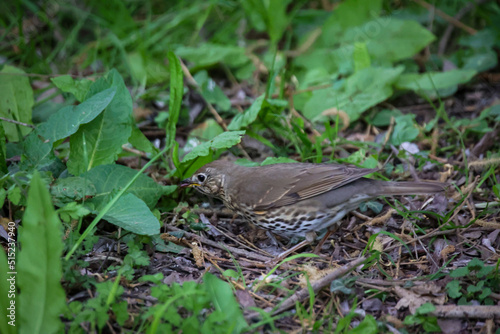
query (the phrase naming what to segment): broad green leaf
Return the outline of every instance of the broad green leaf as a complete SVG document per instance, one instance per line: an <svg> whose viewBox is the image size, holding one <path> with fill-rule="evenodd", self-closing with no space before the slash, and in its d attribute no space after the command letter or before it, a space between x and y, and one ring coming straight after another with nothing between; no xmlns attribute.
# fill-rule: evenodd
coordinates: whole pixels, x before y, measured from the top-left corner
<svg viewBox="0 0 500 334"><path fill-rule="evenodd" d="M415 123L415 115L411 114L408 114L395 117L395 126L393 131L391 135L391 143L396 146L400 145L404 142L410 142L417 138L419 131Z"/></svg>
<svg viewBox="0 0 500 334"><path fill-rule="evenodd" d="M22 225L19 229L19 240L22 247L18 253L17 273L17 280L20 291L18 299L18 320L20 324L19 333L59 333L63 330L60 316L66 304L65 294L60 282L62 277L62 268L61 261L63 245L62 240L62 227L51 202L49 193L39 174L35 173L31 181L27 202L26 210L23 217Z"/></svg>
<svg viewBox="0 0 500 334"><path fill-rule="evenodd" d="M132 129L132 132L130 137L128 141L133 147L141 151L152 154L157 154L158 150L153 144L140 130L135 124Z"/></svg>
<svg viewBox="0 0 500 334"><path fill-rule="evenodd" d="M95 119L110 103L114 98L116 91L116 87L112 87L97 94L86 100L77 106L68 106L61 109L50 117L47 121L41 124L38 128L38 134L44 138L52 142L69 137L79 129L80 125L88 123Z"/></svg>
<svg viewBox="0 0 500 334"><path fill-rule="evenodd" d="M33 93L29 80L24 71L6 64L0 72L0 116L12 120L28 124L32 124L32 110L34 102ZM9 142L16 142L20 140L19 135L24 136L31 132L32 128L4 121L1 121L6 135Z"/></svg>
<svg viewBox="0 0 500 334"><path fill-rule="evenodd" d="M357 120L363 112L390 97L393 93L392 86L402 72L404 68L400 66L393 68L380 68L370 67L359 71L350 77L346 79L344 86L339 89L330 88L314 91L310 99L305 103L303 113L305 117L313 121L323 121L326 117L321 115L326 109L335 108L345 112L348 116L351 122Z"/></svg>
<svg viewBox="0 0 500 334"><path fill-rule="evenodd" d="M87 99L111 87L115 87L116 91L115 95L113 99L102 113L89 123L82 125L75 134L70 137L70 155L67 165L70 173L77 176L86 171L91 169L96 166L113 163L122 149L122 145L128 142L132 129L132 100L130 94L119 73L115 70L112 70L103 77L92 84L87 95Z"/></svg>
<svg viewBox="0 0 500 334"><path fill-rule="evenodd" d="M224 132L223 128L213 119L211 118L206 120L191 131L189 136L197 138L201 140L210 140Z"/></svg>
<svg viewBox="0 0 500 334"><path fill-rule="evenodd" d="M64 75L62 76L58 76L50 79L61 91L73 94L78 101L81 102L84 100L87 93L89 89L93 82L88 79L75 80L69 75Z"/></svg>
<svg viewBox="0 0 500 334"><path fill-rule="evenodd" d="M259 113L265 106L270 104L265 100L265 95L261 95L253 102L249 109L242 113L236 115L232 120L228 127L229 130L238 130L245 127L249 125L256 120Z"/></svg>
<svg viewBox="0 0 500 334"><path fill-rule="evenodd" d="M197 72L194 78L200 88L202 95L208 103L215 104L220 110L224 111L228 111L231 107L231 103L228 97L224 93L221 88L217 85L213 79L209 77L207 72L204 70Z"/></svg>
<svg viewBox="0 0 500 334"><path fill-rule="evenodd" d="M97 192L95 187L93 183L86 179L82 177L69 177L65 178L61 178L57 179L55 183L51 187L50 191L52 196L54 196L59 202L66 203L74 201L80 201L86 197L94 197Z"/></svg>
<svg viewBox="0 0 500 334"><path fill-rule="evenodd" d="M403 89L412 90L420 94L432 95L437 90L447 89L452 88L456 89L457 85L469 82L477 72L473 70L457 70L459 69L445 72L429 72L421 74L411 73L401 75L396 83L396 88Z"/></svg>
<svg viewBox="0 0 500 334"><path fill-rule="evenodd" d="M357 42L365 42L369 53L372 59L380 61L378 63L394 62L414 56L430 43L435 40L435 36L421 25L414 21L400 20L392 18L384 18L383 21L377 21L378 25L373 28L373 24L369 22L357 29L350 29L343 38L343 42L349 41L350 43ZM359 30L366 32L359 35Z"/></svg>
<svg viewBox="0 0 500 334"><path fill-rule="evenodd" d="M348 332L350 334L374 334L379 333L377 322L373 316L369 314L367 314L363 320L359 325Z"/></svg>
<svg viewBox="0 0 500 334"><path fill-rule="evenodd" d="M228 284L210 273L206 273L203 277L204 284L206 288L207 292L210 296L216 310L225 314L225 318L233 327L232 333L241 333L248 325L245 320L239 305L237 302L232 290Z"/></svg>
<svg viewBox="0 0 500 334"><path fill-rule="evenodd" d="M81 175L76 179L80 182L85 181L94 185L95 189L95 197L91 201L96 204L100 205L105 202L107 198L111 193L124 187L138 172L122 165L102 165L96 167L89 171ZM163 193L163 187L147 176L142 174L138 178L127 191L133 194L146 203L149 208L153 208L156 204L158 200ZM80 184L79 187L86 187L85 184Z"/></svg>
<svg viewBox="0 0 500 334"><path fill-rule="evenodd" d="M217 150L215 149L229 148L237 144L241 141L241 136L243 136L246 131L229 131L221 134L209 141L201 144L197 146L187 154L182 161L184 163L188 161L192 160L198 157L201 157L209 155L211 149Z"/></svg>
<svg viewBox="0 0 500 334"><path fill-rule="evenodd" d="M176 125L178 121L182 101L183 91L183 75L181 66L180 62L174 53L169 52L167 56L168 56L170 67L170 110L169 117L166 130L166 147L171 148L175 140L176 129Z"/></svg>
<svg viewBox="0 0 500 334"><path fill-rule="evenodd" d="M262 166L267 165L281 163L296 163L297 161L290 158L284 157L267 157L260 165Z"/></svg>
<svg viewBox="0 0 500 334"><path fill-rule="evenodd" d="M135 79L139 82L144 85L152 85L156 84L163 83L168 80L169 76L169 72L167 67L164 63L157 58L155 58L147 53L133 52L127 55L127 59L130 66L131 73Z"/></svg>
<svg viewBox="0 0 500 334"><path fill-rule="evenodd" d="M446 286L446 289L448 293L448 295L452 298L458 298L462 296L461 290L460 281L456 280L452 280L454 281L450 281Z"/></svg>
<svg viewBox="0 0 500 334"><path fill-rule="evenodd" d="M118 200L104 216L103 219L113 224L123 228L131 232L142 235L155 235L160 233L160 224L157 218L152 213L146 204L140 199L131 193L127 193Z"/></svg>
<svg viewBox="0 0 500 334"><path fill-rule="evenodd" d="M0 307L2 310L2 316L0 319L0 333L13 334L17 333L16 320L16 304L12 305L11 303L16 303L16 288L15 286L16 274L9 274L16 271L15 265L9 265L7 255L2 248L0 251L0 272L4 274L4 278L0 280L0 293L2 297L0 300ZM14 257L14 253L11 252L14 244L14 240L9 240L7 252L12 255L9 261L13 264L15 263Z"/></svg>
<svg viewBox="0 0 500 334"><path fill-rule="evenodd" d="M362 0L346 0L339 4L330 17L325 23L322 28L323 32L321 39L322 45L327 46L335 45L347 29L359 26L367 22L371 23L374 26L382 26L381 19L378 17L382 7L382 0L376 0L370 1ZM360 31L359 34L367 34L372 30L366 31Z"/></svg>
<svg viewBox="0 0 500 334"><path fill-rule="evenodd" d="M65 169L65 167L61 160L54 155L52 143L42 141L35 132L33 132L25 138L22 143L24 150L22 153L21 162L19 166L21 170L28 171L38 170L39 172L50 171L54 177L58 177L61 172Z"/></svg>

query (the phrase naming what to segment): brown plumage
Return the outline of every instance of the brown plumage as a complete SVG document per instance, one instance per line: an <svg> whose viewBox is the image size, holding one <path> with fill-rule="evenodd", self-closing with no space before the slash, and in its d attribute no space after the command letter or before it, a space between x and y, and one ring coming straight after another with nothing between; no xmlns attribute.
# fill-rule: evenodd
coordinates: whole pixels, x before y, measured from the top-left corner
<svg viewBox="0 0 500 334"><path fill-rule="evenodd" d="M336 224L349 212L357 208L361 202L381 196L431 194L443 191L446 184L434 182L403 182L381 181L364 178L364 176L377 171L377 169L365 169L352 166L336 164L315 164L303 163L279 164L256 167L245 167L224 161L215 161L201 168L189 179L184 180L180 186L193 187L201 193L221 199L227 207L246 218L250 222L279 234L304 236Z"/></svg>

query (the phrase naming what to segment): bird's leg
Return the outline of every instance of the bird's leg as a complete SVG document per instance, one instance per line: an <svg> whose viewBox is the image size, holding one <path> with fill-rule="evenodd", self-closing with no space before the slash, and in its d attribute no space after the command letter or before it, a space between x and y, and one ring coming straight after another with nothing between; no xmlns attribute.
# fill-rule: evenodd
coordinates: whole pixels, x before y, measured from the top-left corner
<svg viewBox="0 0 500 334"><path fill-rule="evenodd" d="M315 232L307 232L306 235L306 239L287 250L281 253L276 257L268 262L269 263L277 264L278 263L285 259L289 255L298 250L310 244L314 241L316 236Z"/></svg>
<svg viewBox="0 0 500 334"><path fill-rule="evenodd" d="M340 225L339 224L335 224L331 226L330 226L327 231L324 237L323 237L315 248L313 253L319 255L320 252L323 245L326 241L330 235L334 234L339 228Z"/></svg>

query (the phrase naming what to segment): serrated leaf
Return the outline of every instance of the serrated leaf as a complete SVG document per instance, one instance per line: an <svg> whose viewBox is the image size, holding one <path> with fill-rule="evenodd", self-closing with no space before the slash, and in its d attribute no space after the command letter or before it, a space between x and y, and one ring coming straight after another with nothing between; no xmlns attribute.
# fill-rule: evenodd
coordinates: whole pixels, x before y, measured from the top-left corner
<svg viewBox="0 0 500 334"><path fill-rule="evenodd" d="M89 98L109 88L114 87L117 89L114 97L105 110L89 123L81 126L75 134L70 137L70 156L67 165L70 173L77 176L86 171L91 169L96 166L113 163L121 150L123 144L127 143L132 131L132 100L130 94L119 73L115 70L111 70L106 75L95 82L90 88L86 98Z"/></svg>
<svg viewBox="0 0 500 334"><path fill-rule="evenodd" d="M261 95L253 102L249 109L242 113L236 115L228 126L228 130L238 130L245 127L249 125L255 121L259 113L265 105L269 105L265 99L265 95Z"/></svg>
<svg viewBox="0 0 500 334"><path fill-rule="evenodd" d="M80 125L88 123L95 119L110 103L114 98L116 91L116 87L111 87L93 96L77 106L68 106L61 109L50 117L47 121L41 124L38 128L38 134L44 138L52 142L68 137L73 134L79 129Z"/></svg>
<svg viewBox="0 0 500 334"><path fill-rule="evenodd" d="M81 102L84 100L87 93L89 89L93 82L92 80L86 79L75 80L69 75L56 76L58 77L51 78L51 80L61 91L73 94L78 101Z"/></svg>
<svg viewBox="0 0 500 334"><path fill-rule="evenodd" d="M182 162L184 163L191 160L195 159L195 158L209 155L211 149L217 150L215 149L229 148L237 144L241 141L241 135L242 137L246 131L229 131L221 134L209 141L201 144L192 149L183 159Z"/></svg>
<svg viewBox="0 0 500 334"><path fill-rule="evenodd" d="M0 72L0 116L9 119L29 124L32 124L32 110L34 102L33 92L29 80L24 71L6 64ZM22 126L12 123L4 121L0 121L4 127L5 133L9 142L15 142L20 141L19 134L23 137L32 131L31 127Z"/></svg>
<svg viewBox="0 0 500 334"><path fill-rule="evenodd" d="M122 165L102 165L96 167L80 176L79 179L84 180L94 185L96 192L92 202L100 206L105 200L112 192L123 188L138 172ZM143 201L150 208L154 207L163 193L163 187L147 176L142 174L138 178L127 191L128 192L133 194Z"/></svg>
<svg viewBox="0 0 500 334"><path fill-rule="evenodd" d="M19 239L22 247L18 254L17 273L17 281L20 289L19 300L19 321L22 325L18 333L59 333L62 329L60 315L66 304L65 294L60 282L62 277L62 268L61 259L63 246L62 241L62 227L51 202L49 193L39 174L36 172L32 178L28 195L26 210L19 233Z"/></svg>

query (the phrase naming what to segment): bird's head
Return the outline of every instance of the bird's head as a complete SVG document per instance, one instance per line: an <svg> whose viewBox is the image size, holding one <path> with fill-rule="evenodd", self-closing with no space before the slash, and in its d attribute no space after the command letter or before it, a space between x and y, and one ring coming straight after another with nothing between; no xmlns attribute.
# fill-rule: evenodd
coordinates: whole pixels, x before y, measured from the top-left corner
<svg viewBox="0 0 500 334"><path fill-rule="evenodd" d="M233 165L232 163L224 161L215 161L202 167L194 173L192 177L182 181L180 185L181 188L187 187L191 187L206 195L223 199L225 192L225 184L227 172Z"/></svg>

